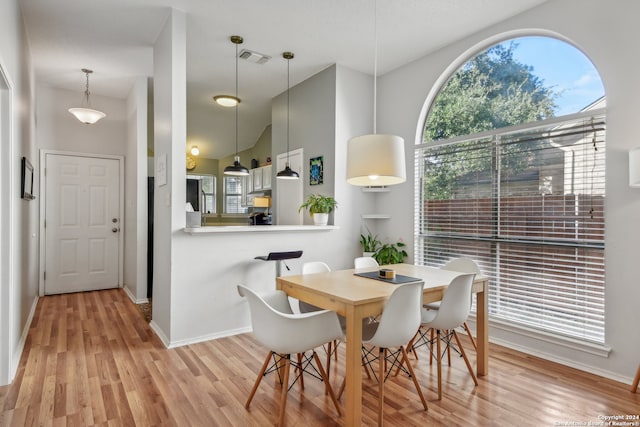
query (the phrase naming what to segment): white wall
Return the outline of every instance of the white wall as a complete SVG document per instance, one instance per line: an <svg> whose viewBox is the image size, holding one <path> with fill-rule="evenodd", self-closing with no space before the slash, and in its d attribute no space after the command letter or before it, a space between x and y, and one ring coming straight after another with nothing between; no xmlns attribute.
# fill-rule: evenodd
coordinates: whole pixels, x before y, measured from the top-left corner
<svg viewBox="0 0 640 427"><path fill-rule="evenodd" d="M127 132L125 170L125 182L129 183L125 192L125 226L122 231L125 240L124 249L124 286L131 299L137 303L147 302L147 154L147 100L148 94L146 77L138 77L126 101L127 119Z"/></svg>
<svg viewBox="0 0 640 427"><path fill-rule="evenodd" d="M458 42L385 75L379 82L378 129L380 133L396 133L405 138L408 182L395 188L389 196L394 218L384 225L386 234L399 233L405 236L413 236L413 205L407 205L413 198L414 163L412 145L419 140L425 111L423 107L428 96L432 96L447 76L475 53L501 40L520 35L539 34L554 35L572 43L590 58L600 73L604 83L607 97L606 259L606 343L613 348L608 358L503 330L492 324L491 339L590 371L629 382L639 362L640 342L637 338L636 325L640 324L640 311L637 306L640 296L636 269L640 228L637 224L640 213L640 194L628 186L627 150L637 145L637 115L640 110L640 88L636 82L640 59L636 53L640 31L635 18L640 15L640 3L632 0L621 0L613 7L598 0L552 0L540 6Z"/></svg>
<svg viewBox="0 0 640 427"><path fill-rule="evenodd" d="M300 274L302 262L321 260L328 263L332 269L352 268L354 258L360 255L359 234L360 222L358 209L365 209L359 203L367 200L359 189L346 184L346 162L342 158L334 164L335 158L346 155L346 139L371 131L371 96L372 88L370 76L337 66L332 66L291 89L292 110L290 149L305 148L305 165L311 156L325 155L325 184L311 187L307 171L303 177L305 193L314 192L337 195L338 205L334 218L339 229L328 231L254 232L189 235L174 229L172 244L171 313L171 332L163 338L167 346L176 346L248 331L250 320L247 304L237 293L236 285L242 283L259 290L275 289L275 263L253 259L273 251L303 250L303 257L287 262L291 270L283 269L283 275ZM286 150L286 101L281 93L273 102L273 145L272 158ZM156 288L154 284L154 320L156 315Z"/></svg>
<svg viewBox="0 0 640 427"><path fill-rule="evenodd" d="M68 109L79 105L83 98L83 88L80 84L77 91L71 91L38 84L37 89L37 143L39 149L58 150L79 153L118 155L125 155L127 151L127 108L125 100L91 94L91 105L107 114L105 118L92 125L82 123L69 113Z"/></svg>
<svg viewBox="0 0 640 427"><path fill-rule="evenodd" d="M160 177L156 169L154 195L154 251L152 328L166 341L172 339L173 322L184 308L176 307L174 293L182 293L181 284L182 270L186 265L175 264L173 257L175 253L173 238L185 225L185 216L186 144L186 20L184 12L172 9L154 47L154 160L157 167L159 159L166 159L166 185L159 186Z"/></svg>
<svg viewBox="0 0 640 427"><path fill-rule="evenodd" d="M19 0L6 0L0 4L0 69L9 85L3 92L1 109L9 120L0 122L0 173L0 193L3 206L0 215L0 385L9 383L15 374L32 314L37 300L37 267L38 263L37 240L37 222L38 214L37 203L22 201L19 194L20 178L20 160L23 155L33 160L37 157L33 137L34 117L32 108L33 102L33 74L28 43L19 8Z"/></svg>

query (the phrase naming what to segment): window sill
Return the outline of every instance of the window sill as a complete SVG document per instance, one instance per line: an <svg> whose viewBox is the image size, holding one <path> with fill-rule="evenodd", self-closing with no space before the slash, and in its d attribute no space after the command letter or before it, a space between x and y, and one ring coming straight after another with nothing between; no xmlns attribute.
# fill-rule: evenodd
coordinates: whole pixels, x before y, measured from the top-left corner
<svg viewBox="0 0 640 427"><path fill-rule="evenodd" d="M605 358L608 358L612 348L606 344L592 343L588 342L552 334L524 326L518 325L514 325L502 320L489 319L489 330L496 329L533 339L546 342L551 344L594 355ZM475 325L476 316L472 313L469 318ZM506 343L497 342L497 344L503 345L512 347Z"/></svg>

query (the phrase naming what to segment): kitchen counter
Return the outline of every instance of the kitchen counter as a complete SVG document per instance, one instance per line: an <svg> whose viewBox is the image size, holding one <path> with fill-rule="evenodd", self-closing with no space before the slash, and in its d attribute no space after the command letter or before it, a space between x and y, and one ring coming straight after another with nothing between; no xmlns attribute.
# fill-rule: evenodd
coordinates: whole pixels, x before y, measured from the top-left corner
<svg viewBox="0 0 640 427"><path fill-rule="evenodd" d="M284 231L288 232L303 231L326 231L339 229L339 227L329 225L325 226L305 225L243 225L241 226L215 226L193 227L186 227L182 230L186 233L193 235L198 234L221 233L243 233L247 232L251 233L258 232L280 232Z"/></svg>

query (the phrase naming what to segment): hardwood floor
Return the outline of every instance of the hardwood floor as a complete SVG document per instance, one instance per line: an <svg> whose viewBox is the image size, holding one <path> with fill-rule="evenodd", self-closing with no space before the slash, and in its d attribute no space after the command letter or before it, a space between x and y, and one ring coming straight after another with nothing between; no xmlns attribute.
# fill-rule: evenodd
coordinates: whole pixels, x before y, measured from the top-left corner
<svg viewBox="0 0 640 427"><path fill-rule="evenodd" d="M157 426L271 426L277 421L279 389L271 376L262 382L248 412L244 404L267 352L247 334L166 350L151 330L141 314L120 289L44 297L40 299L15 380L10 386L0 387L0 425ZM443 399L437 402L435 365L429 366L425 352L414 365L430 409L424 411L410 379L402 375L390 379L385 386L385 424L389 426L437 425L450 426L551 426L563 423L599 422L599 416L640 414L640 395L628 392L630 386L545 361L495 345L490 345L490 375L479 379L479 386L475 388L462 359L454 357L451 368L443 366ZM321 383L306 376L302 393L298 382L290 391L285 425L323 426L343 425ZM363 397L363 422L367 425L376 425L377 385L365 378ZM331 382L336 389L342 380L344 356L340 355L338 364L332 363ZM470 358L476 358L471 349Z"/></svg>

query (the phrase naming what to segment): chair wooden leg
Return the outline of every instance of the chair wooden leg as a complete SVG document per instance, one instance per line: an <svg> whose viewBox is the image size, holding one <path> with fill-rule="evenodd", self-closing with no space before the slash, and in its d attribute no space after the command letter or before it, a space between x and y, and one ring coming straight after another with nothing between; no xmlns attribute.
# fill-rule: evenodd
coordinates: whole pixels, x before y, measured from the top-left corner
<svg viewBox="0 0 640 427"><path fill-rule="evenodd" d="M474 348L477 353L477 346L476 342L466 321L463 324L464 329L465 329Z"/></svg>
<svg viewBox="0 0 640 427"><path fill-rule="evenodd" d="M416 350L414 346L416 339L420 334L420 329L418 329L418 330L414 336L409 342L406 347L408 352L413 352L413 354L416 360L418 360L418 355Z"/></svg>
<svg viewBox="0 0 640 427"><path fill-rule="evenodd" d="M304 371L301 367L300 370L300 381L301 389L304 390ZM302 353L298 353L297 356L298 363L300 366L302 366Z"/></svg>
<svg viewBox="0 0 640 427"><path fill-rule="evenodd" d="M385 366L386 358L384 357L385 353L385 349L381 348L379 350L379 382L378 417L378 425L379 427L383 426L383 419L384 397L384 382Z"/></svg>
<svg viewBox="0 0 640 427"><path fill-rule="evenodd" d="M442 368L441 339L441 334L440 330L436 330L436 340L437 352L436 356L437 368L438 393L438 400L441 400L442 394Z"/></svg>
<svg viewBox="0 0 640 427"><path fill-rule="evenodd" d="M435 332L433 328L431 328L430 331L430 341L431 343L429 347L430 353L429 364L432 365L433 361L433 356L432 347L434 340Z"/></svg>
<svg viewBox="0 0 640 427"><path fill-rule="evenodd" d="M286 411L286 406L288 390L289 375L290 367L290 359L288 355L285 360L283 379L281 395L280 402L280 406L278 424L279 427L283 426L284 422L284 419Z"/></svg>
<svg viewBox="0 0 640 427"><path fill-rule="evenodd" d="M631 392L636 393L636 391L640 382L640 364L639 366L632 385Z"/></svg>
<svg viewBox="0 0 640 427"><path fill-rule="evenodd" d="M478 382L476 377L473 371L473 369L467 357L463 347L457 334L454 329L453 331L452 329L453 334L458 345L460 351L467 366L469 372L476 386L478 385Z"/></svg>
<svg viewBox="0 0 640 427"><path fill-rule="evenodd" d="M338 360L338 351L337 353L339 341L338 340L334 340L334 356L336 363Z"/></svg>
<svg viewBox="0 0 640 427"><path fill-rule="evenodd" d="M251 392L245 405L245 408L248 409L253 398L261 381L268 366L269 361L273 353L269 352L258 375Z"/></svg>
<svg viewBox="0 0 640 427"><path fill-rule="evenodd" d="M450 343L448 343L447 347L446 351L447 349L448 366L451 366L451 355L450 351L451 347L450 348ZM448 335L451 333L447 330L446 332L445 330L445 334Z"/></svg>
<svg viewBox="0 0 640 427"><path fill-rule="evenodd" d="M314 350L313 356L316 363L321 376L326 385L326 388L335 406L339 416L343 415L342 414L340 406L338 402L331 386L329 380L328 376L324 369L316 352Z"/></svg>
<svg viewBox="0 0 640 427"><path fill-rule="evenodd" d="M420 386L418 382L411 364L409 360L406 352L404 348L400 347L401 353L402 351L403 361L407 367L408 370L413 381L420 398L423 404L425 411L428 410L428 407Z"/></svg>

